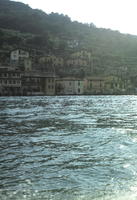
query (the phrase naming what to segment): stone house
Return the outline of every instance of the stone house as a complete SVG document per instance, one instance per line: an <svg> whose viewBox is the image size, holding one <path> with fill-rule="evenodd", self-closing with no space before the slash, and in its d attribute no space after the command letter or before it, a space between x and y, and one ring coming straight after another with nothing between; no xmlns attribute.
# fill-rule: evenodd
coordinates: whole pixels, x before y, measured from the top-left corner
<svg viewBox="0 0 137 200"><path fill-rule="evenodd" d="M22 74L21 71L15 69L10 67L1 66L0 69L0 96L8 96L21 95L22 93L21 88L22 82L21 78Z"/></svg>
<svg viewBox="0 0 137 200"><path fill-rule="evenodd" d="M28 51L21 49L14 49L16 50L12 50L10 54L10 65L14 67L18 67L20 70L25 71L25 70L30 71L32 67L31 65L31 61L30 56Z"/></svg>
<svg viewBox="0 0 137 200"><path fill-rule="evenodd" d="M56 94L59 95L82 95L84 92L84 81L82 79L76 78L70 78L66 77L68 78L60 78L56 80Z"/></svg>
<svg viewBox="0 0 137 200"><path fill-rule="evenodd" d="M87 77L84 81L84 90L85 94L103 94L105 90L105 78L101 77Z"/></svg>
<svg viewBox="0 0 137 200"><path fill-rule="evenodd" d="M42 90L40 81L41 79L39 78L41 78L37 73L33 71L34 72L30 71L32 72L24 72L22 76L22 94L25 95L42 95Z"/></svg>
<svg viewBox="0 0 137 200"><path fill-rule="evenodd" d="M49 74L50 75L47 74L46 76L46 73L43 79L44 86L44 90L43 90L45 95L55 95L55 85L56 81L55 83L56 79L55 75Z"/></svg>
<svg viewBox="0 0 137 200"><path fill-rule="evenodd" d="M56 78L54 74L50 74L45 72L43 73L39 71L32 71L30 72L25 72L22 77L22 85L23 95L55 95L55 78Z"/></svg>
<svg viewBox="0 0 137 200"><path fill-rule="evenodd" d="M11 51L10 56L10 60L12 61L16 61L25 60L23 59L29 58L29 52L25 50L21 49L15 49Z"/></svg>
<svg viewBox="0 0 137 200"><path fill-rule="evenodd" d="M127 81L123 80L119 77L115 76L109 76L105 78L105 93L112 94L122 94L123 92L123 95L126 91L128 86L127 85Z"/></svg>

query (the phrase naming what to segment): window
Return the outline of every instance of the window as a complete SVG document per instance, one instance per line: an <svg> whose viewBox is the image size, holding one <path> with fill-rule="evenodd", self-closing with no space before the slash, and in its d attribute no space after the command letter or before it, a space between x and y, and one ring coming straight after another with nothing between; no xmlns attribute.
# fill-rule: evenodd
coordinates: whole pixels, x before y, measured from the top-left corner
<svg viewBox="0 0 137 200"><path fill-rule="evenodd" d="M17 55L13 55L13 58L16 59L17 57Z"/></svg>
<svg viewBox="0 0 137 200"><path fill-rule="evenodd" d="M111 89L115 88L114 87L113 83L111 83Z"/></svg>
<svg viewBox="0 0 137 200"><path fill-rule="evenodd" d="M90 82L90 88L92 88L92 82Z"/></svg>

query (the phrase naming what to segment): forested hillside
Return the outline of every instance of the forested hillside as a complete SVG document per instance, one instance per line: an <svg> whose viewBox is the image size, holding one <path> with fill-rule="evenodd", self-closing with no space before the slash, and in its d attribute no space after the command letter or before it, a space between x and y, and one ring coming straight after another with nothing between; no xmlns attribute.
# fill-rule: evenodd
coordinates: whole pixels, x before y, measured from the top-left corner
<svg viewBox="0 0 137 200"><path fill-rule="evenodd" d="M122 34L119 32L101 28L97 28L93 23L89 24L84 24L77 22L72 22L68 16L61 15L57 13L46 14L46 13L40 10L30 8L29 6L22 3L5 0L0 0L0 46L2 51L8 51L14 48L19 47L23 47L31 49L38 49L48 54L52 54L58 56L71 59L75 53L84 51L91 54L91 60L86 63L93 67L91 71L94 75L109 75L123 73L132 76L137 74L137 36ZM1 55L0 59L3 59L3 55ZM83 70L86 72L86 66ZM86 59L86 56L83 58Z"/></svg>

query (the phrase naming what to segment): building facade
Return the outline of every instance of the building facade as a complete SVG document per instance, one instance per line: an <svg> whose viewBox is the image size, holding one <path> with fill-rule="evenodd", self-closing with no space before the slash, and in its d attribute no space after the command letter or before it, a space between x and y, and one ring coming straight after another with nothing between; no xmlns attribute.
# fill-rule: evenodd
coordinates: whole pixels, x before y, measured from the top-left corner
<svg viewBox="0 0 137 200"><path fill-rule="evenodd" d="M29 52L25 50L21 49L14 49L16 50L12 50L10 54L10 60L13 61L18 61L23 60L29 58Z"/></svg>
<svg viewBox="0 0 137 200"><path fill-rule="evenodd" d="M89 77L85 79L84 82L84 88L85 94L103 94L105 90L105 78L101 77Z"/></svg>
<svg viewBox="0 0 137 200"><path fill-rule="evenodd" d="M22 95L22 89L21 91L22 86L22 82L21 77L22 76L21 71L13 69L14 68L6 67L2 67L1 65L0 70L0 96L9 96Z"/></svg>
<svg viewBox="0 0 137 200"><path fill-rule="evenodd" d="M12 51L11 50L10 57L10 64L12 67L16 67L23 71L27 70L30 71L31 69L31 62L29 52L25 50L21 49L16 49Z"/></svg>
<svg viewBox="0 0 137 200"><path fill-rule="evenodd" d="M61 79L57 79L56 82L56 94L59 95L80 95L84 94L84 81L82 79L74 78L59 78Z"/></svg>

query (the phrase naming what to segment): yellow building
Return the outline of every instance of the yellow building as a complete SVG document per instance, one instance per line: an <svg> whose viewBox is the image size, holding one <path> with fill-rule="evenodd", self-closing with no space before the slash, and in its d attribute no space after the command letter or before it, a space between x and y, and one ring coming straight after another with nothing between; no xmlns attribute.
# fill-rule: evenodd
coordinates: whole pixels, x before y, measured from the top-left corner
<svg viewBox="0 0 137 200"><path fill-rule="evenodd" d="M64 59L61 57L57 57L53 55L48 55L50 56L44 56L39 59L40 64L50 65L55 66L63 66L64 64Z"/></svg>
<svg viewBox="0 0 137 200"><path fill-rule="evenodd" d="M105 92L109 94L121 94L125 92L126 92L127 86L127 82L123 80L119 77L115 76L109 76L105 78Z"/></svg>
<svg viewBox="0 0 137 200"><path fill-rule="evenodd" d="M77 66L81 66L85 67L89 65L88 64L86 60L84 59L76 58L74 59L68 59L66 62L66 63L69 67L70 65Z"/></svg>

